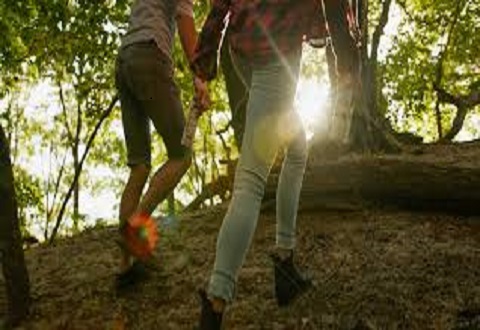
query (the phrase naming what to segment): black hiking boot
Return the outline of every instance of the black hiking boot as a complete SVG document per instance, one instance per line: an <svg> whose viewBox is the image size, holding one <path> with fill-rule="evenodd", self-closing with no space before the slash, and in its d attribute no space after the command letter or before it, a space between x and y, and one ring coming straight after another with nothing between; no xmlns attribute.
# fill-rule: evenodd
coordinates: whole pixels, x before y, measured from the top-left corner
<svg viewBox="0 0 480 330"><path fill-rule="evenodd" d="M274 264L275 292L278 305L281 307L287 306L312 286L312 280L301 273L296 267L293 261L293 251L289 256L282 260L277 254L271 254Z"/></svg>
<svg viewBox="0 0 480 330"><path fill-rule="evenodd" d="M116 275L115 283L115 287L116 291L120 293L133 287L137 284L146 281L150 276L149 271L146 265L140 261L136 260L132 264L128 269Z"/></svg>
<svg viewBox="0 0 480 330"><path fill-rule="evenodd" d="M218 313L213 310L212 302L208 298L206 292L203 290L199 290L199 294L201 301L201 310L200 321L199 325L195 330L220 330L222 323L223 313Z"/></svg>

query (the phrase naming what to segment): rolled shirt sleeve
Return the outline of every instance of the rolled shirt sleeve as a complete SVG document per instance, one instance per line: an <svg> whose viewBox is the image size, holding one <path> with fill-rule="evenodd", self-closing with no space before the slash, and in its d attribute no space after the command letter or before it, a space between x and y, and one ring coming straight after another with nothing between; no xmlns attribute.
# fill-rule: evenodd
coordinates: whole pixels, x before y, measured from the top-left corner
<svg viewBox="0 0 480 330"><path fill-rule="evenodd" d="M193 1L191 0L178 0L177 7L177 15L183 15L193 17Z"/></svg>

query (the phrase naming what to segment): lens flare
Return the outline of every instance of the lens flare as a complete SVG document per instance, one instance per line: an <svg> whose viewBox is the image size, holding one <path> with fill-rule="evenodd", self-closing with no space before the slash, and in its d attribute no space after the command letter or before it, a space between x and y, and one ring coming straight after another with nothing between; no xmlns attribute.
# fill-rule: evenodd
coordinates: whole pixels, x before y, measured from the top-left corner
<svg viewBox="0 0 480 330"><path fill-rule="evenodd" d="M153 218L144 214L139 214L132 217L128 222L125 231L125 242L130 253L137 258L143 260L148 259L152 254L156 244L159 238L157 226Z"/></svg>
<svg viewBox="0 0 480 330"><path fill-rule="evenodd" d="M312 139L314 135L324 135L328 130L329 121L328 120L329 89L327 84L323 83L317 79L306 79L301 77L298 82L295 106L304 124L306 131L308 140Z"/></svg>

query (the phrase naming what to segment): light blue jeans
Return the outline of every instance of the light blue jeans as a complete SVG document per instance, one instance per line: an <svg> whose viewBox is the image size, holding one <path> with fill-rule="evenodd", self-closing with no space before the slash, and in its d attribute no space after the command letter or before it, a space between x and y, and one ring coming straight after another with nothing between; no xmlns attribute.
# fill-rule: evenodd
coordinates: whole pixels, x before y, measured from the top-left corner
<svg viewBox="0 0 480 330"><path fill-rule="evenodd" d="M237 166L231 202L221 227L217 241L216 256L213 272L211 276L208 291L210 296L221 298L228 302L233 300L237 275L250 245L256 227L267 178L276 155L280 148L285 148L285 155L277 188L276 211L277 220L276 235L276 246L287 249L293 249L295 245L295 229L299 198L307 159L307 145L305 131L299 116L293 109L293 105L298 77L301 55L301 48L285 57L273 59L267 63L248 62L232 53L232 60L249 91L245 130L240 158Z"/></svg>

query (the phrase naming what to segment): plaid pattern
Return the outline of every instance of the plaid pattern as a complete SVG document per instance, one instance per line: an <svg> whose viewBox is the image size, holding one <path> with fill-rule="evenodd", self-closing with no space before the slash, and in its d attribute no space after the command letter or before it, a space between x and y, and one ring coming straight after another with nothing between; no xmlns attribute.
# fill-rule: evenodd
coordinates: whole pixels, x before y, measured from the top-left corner
<svg viewBox="0 0 480 330"><path fill-rule="evenodd" d="M322 12L320 7L312 0L248 0L246 1L233 1L228 38L232 48L241 55L246 57L251 56L258 60L267 59L277 52L285 53L292 49L297 49L301 44L303 38L308 32L314 21L319 19Z"/></svg>
<svg viewBox="0 0 480 330"><path fill-rule="evenodd" d="M341 14L342 19L327 27L321 2L323 1L326 8L327 17L330 12L338 10L345 5L346 1L339 0L214 0L209 14L200 34L193 62L191 64L192 70L202 79L211 80L215 78L217 70L217 54L223 33L228 23L227 37L231 48L241 55L259 61L265 61L277 54L285 54L299 47L302 41L307 41L311 39L325 39L329 32L334 36L338 29L338 25L344 24L340 30L349 30L346 12Z"/></svg>

